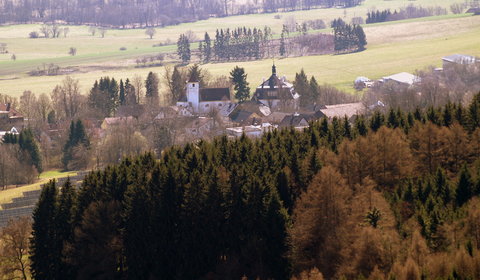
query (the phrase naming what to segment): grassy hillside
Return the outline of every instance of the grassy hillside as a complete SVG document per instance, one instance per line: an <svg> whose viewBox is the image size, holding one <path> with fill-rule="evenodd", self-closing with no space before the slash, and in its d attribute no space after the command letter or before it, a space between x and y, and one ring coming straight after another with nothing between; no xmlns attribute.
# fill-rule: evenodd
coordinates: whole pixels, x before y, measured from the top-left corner
<svg viewBox="0 0 480 280"><path fill-rule="evenodd" d="M434 18L429 20L411 21L384 24L366 25L365 30L369 44L367 50L362 52L343 55L329 55L280 59L276 60L280 74L285 75L291 79L302 67L310 75L315 75L320 83L329 83L349 91L353 91L351 86L354 79L358 76L366 76L373 79L403 71L412 72L430 65L441 66L441 57L453 53L480 54L480 17L460 17L458 18ZM64 76L31 77L24 74L0 76L0 92L19 96L24 90L29 89L38 93L51 91L56 84L60 83ZM220 63L207 64L203 66L216 75L227 75L236 64L246 68L250 84L254 86L261 82L262 77L266 77L270 74L271 58L263 61ZM80 79L82 90L86 90L92 85L94 80L107 75L120 79L134 76L136 74L145 77L149 71L163 73L163 68L159 67L137 69L127 65L125 68L109 69L100 67L94 68L86 73L74 74L75 78ZM89 56L78 56L70 59L77 59L79 63L87 64L90 59L100 61L108 58L105 53ZM7 68L1 67L0 72L8 72Z"/></svg>
<svg viewBox="0 0 480 280"><path fill-rule="evenodd" d="M191 30L201 37L205 31L213 32L220 27L250 26L255 27L269 25L278 36L285 18L292 16L299 22L312 19L324 19L327 23L334 18L343 17L348 21L355 16L365 16L368 9L400 8L411 4L426 6L440 5L447 8L456 1L451 0L445 1L421 0L415 1L394 1L366 0L362 6L346 9L322 9L281 13L281 19L274 19L275 14L246 15L223 18L212 18L207 20L162 28L157 28L157 33L153 39L149 39L144 33L143 29L118 30L114 29L107 31L105 38L101 38L98 32L94 37L89 32L87 26L69 26L70 31L66 38L46 39L28 39L28 33L39 29L40 25L20 25L0 27L0 42L8 44L9 54L0 54L0 93L18 96L25 90L31 90L37 93L50 92L65 76L30 77L26 73L39 67L44 63L54 63L62 67L80 66L80 71L73 73L74 78L80 79L82 90L87 90L95 80L102 76L113 76L117 78L126 78L138 74L144 76L150 71L162 72L162 68L135 68L134 60L143 55L175 51L176 45L153 47L153 45L169 40L174 43L180 33ZM479 55L478 33L480 29L480 18L467 15L450 15L368 25L364 26L369 44L366 52L337 56L319 56L282 59L278 61L279 71L290 78L303 67L310 74L317 76L320 82L327 82L351 91L351 82L356 76L365 75L374 78L400 71L412 71L430 64L439 65L442 56L458 52ZM264 77L268 76L271 60L264 61L214 64L205 65L215 75L227 75L233 66L239 64L246 68L251 85L255 85ZM77 48L77 56L71 56L67 54L71 46ZM16 61L10 60L12 52L18 57ZM121 46L127 49L120 52ZM331 32L327 29L321 32Z"/></svg>

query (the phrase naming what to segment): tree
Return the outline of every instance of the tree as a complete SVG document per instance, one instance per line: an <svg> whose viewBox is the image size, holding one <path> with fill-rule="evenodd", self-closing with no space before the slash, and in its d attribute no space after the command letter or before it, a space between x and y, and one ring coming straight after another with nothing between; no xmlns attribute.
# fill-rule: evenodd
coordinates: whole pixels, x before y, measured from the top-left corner
<svg viewBox="0 0 480 280"><path fill-rule="evenodd" d="M97 28L93 26L90 26L88 30L89 30L89 32L93 35L91 36L95 36L96 32L97 32Z"/></svg>
<svg viewBox="0 0 480 280"><path fill-rule="evenodd" d="M31 163L36 169L40 174L43 170L42 160L40 150L31 129L25 129L20 133L19 138L19 140L18 140L20 148L27 153Z"/></svg>
<svg viewBox="0 0 480 280"><path fill-rule="evenodd" d="M63 81L61 85L57 85L52 92L51 96L52 104L57 116L57 118L70 120L76 117L80 111L81 108L84 103L84 98L81 94L80 90L79 81L67 76Z"/></svg>
<svg viewBox="0 0 480 280"><path fill-rule="evenodd" d="M70 47L68 55L69 53L71 56L75 56L77 52L77 49L74 47Z"/></svg>
<svg viewBox="0 0 480 280"><path fill-rule="evenodd" d="M462 168L457 186L456 193L456 203L458 207L460 207L468 201L473 195L474 194L473 185L472 179L469 171L465 164Z"/></svg>
<svg viewBox="0 0 480 280"><path fill-rule="evenodd" d="M2 265L0 269L0 273L10 279L16 279L15 275L18 273L22 274L20 279L26 280L29 279L27 275L28 275L29 260L28 259L29 240L31 233L31 219L28 217L21 217L14 220L9 221L6 227L3 228L0 233L0 262Z"/></svg>
<svg viewBox="0 0 480 280"><path fill-rule="evenodd" d="M133 77L132 82L132 84L135 90L136 102L136 104L140 104L141 98L143 95L144 82L143 78L139 75L137 74Z"/></svg>
<svg viewBox="0 0 480 280"><path fill-rule="evenodd" d="M156 105L158 105L159 90L158 89L159 81L158 76L156 73L150 72L149 73L146 80L145 81L146 94L145 96L149 99Z"/></svg>
<svg viewBox="0 0 480 280"><path fill-rule="evenodd" d="M57 189L54 181L51 181L44 185L38 202L33 212L32 237L30 240L30 252L31 272L34 279L57 279L58 265L61 258L58 254L57 245L57 241L55 238L55 219L57 199Z"/></svg>
<svg viewBox="0 0 480 280"><path fill-rule="evenodd" d="M212 55L211 40L209 35L206 31L204 38L204 45L203 49L204 55L203 54L204 62L206 63L210 62Z"/></svg>
<svg viewBox="0 0 480 280"><path fill-rule="evenodd" d="M359 51L365 50L365 46L367 45L366 36L364 32L362 27L359 25L354 25L354 30L356 38L357 46L357 47Z"/></svg>
<svg viewBox="0 0 480 280"><path fill-rule="evenodd" d="M186 35L185 34L181 34L177 42L177 53L182 61L184 63L188 63L190 60L191 56L190 47L190 43Z"/></svg>
<svg viewBox="0 0 480 280"><path fill-rule="evenodd" d="M107 29L105 28L99 28L99 32L100 32L102 38L104 38L106 33L107 33Z"/></svg>
<svg viewBox="0 0 480 280"><path fill-rule="evenodd" d="M146 29L145 34L149 36L151 40L153 37L156 33L156 29L152 27L150 27Z"/></svg>
<svg viewBox="0 0 480 280"><path fill-rule="evenodd" d="M249 98L250 96L250 91L249 84L247 81L247 75L245 72L244 68L241 68L237 66L235 66L235 67L230 73L230 79L232 82L234 86L235 94L235 98L240 101L238 102L243 102Z"/></svg>
<svg viewBox="0 0 480 280"><path fill-rule="evenodd" d="M77 122L71 121L69 132L68 139L63 148L63 153L62 162L65 170L72 170L72 162L76 162L75 160L80 156L89 155L85 149L82 154L75 154L74 151L78 146L82 146L87 149L90 145L90 143L83 124L82 120L77 120ZM87 167L88 161L87 157L87 161L82 163L79 167L77 163L76 167L83 168Z"/></svg>
<svg viewBox="0 0 480 280"><path fill-rule="evenodd" d="M164 76L164 80L168 90L168 96L167 101L171 104L175 104L180 98L180 97L184 95L185 79L186 81L185 73L178 67L174 67L172 72L172 68L165 66Z"/></svg>
<svg viewBox="0 0 480 280"><path fill-rule="evenodd" d="M285 56L286 53L285 38L284 32L281 33L280 43L279 52L280 56Z"/></svg>

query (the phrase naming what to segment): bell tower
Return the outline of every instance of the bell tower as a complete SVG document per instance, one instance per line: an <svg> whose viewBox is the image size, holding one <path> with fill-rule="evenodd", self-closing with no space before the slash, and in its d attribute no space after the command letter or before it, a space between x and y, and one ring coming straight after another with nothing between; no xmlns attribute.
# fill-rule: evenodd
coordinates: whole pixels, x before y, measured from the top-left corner
<svg viewBox="0 0 480 280"><path fill-rule="evenodd" d="M194 112L197 113L199 112L199 82L190 80L187 84L187 93L186 91L187 100L192 107Z"/></svg>

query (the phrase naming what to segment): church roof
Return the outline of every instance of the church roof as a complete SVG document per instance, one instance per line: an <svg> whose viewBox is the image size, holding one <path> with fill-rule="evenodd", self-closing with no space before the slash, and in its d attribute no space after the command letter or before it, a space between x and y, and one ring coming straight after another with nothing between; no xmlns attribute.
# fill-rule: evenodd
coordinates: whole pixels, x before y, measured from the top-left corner
<svg viewBox="0 0 480 280"><path fill-rule="evenodd" d="M230 92L229 88L202 88L204 89L200 89L200 102L221 101L225 101L230 100Z"/></svg>
<svg viewBox="0 0 480 280"><path fill-rule="evenodd" d="M283 92L288 99L294 99L298 98L296 93L292 84L286 81L285 77L279 78L276 73L276 68L274 64L272 67L272 75L266 80L261 83L256 89L254 96L255 99L260 100L279 99Z"/></svg>

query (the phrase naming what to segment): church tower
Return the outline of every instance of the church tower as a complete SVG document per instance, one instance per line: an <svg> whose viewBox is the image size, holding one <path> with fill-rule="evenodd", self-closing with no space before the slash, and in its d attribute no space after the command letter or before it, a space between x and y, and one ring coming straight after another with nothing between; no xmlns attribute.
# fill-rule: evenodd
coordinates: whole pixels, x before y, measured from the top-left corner
<svg viewBox="0 0 480 280"><path fill-rule="evenodd" d="M199 104L200 100L199 95L199 82L197 81L189 80L187 84L187 93L186 91L187 100L192 107L195 114L199 112Z"/></svg>

